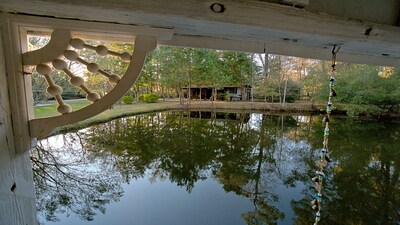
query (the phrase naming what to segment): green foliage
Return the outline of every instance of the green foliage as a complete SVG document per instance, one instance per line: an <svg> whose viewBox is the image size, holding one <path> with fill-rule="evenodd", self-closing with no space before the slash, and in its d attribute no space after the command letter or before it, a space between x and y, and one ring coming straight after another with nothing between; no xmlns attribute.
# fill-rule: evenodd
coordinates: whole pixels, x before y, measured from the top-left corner
<svg viewBox="0 0 400 225"><path fill-rule="evenodd" d="M325 198L330 200L324 206L325 215L324 220L326 224L395 224L399 221L400 215L396 213L396 208L400 199L399 184L398 178L400 169L398 169L399 163L398 138L399 126L395 123L371 122L352 120L349 119L345 120L335 121L334 126L335 132L331 134L330 139L335 140L330 145L330 149L334 149L333 157L337 163L337 167L330 171L328 177L332 177L328 182L324 183ZM294 224L305 224L298 221L306 221L310 218L309 203L313 194L312 192L300 201L292 201L292 207L298 216ZM308 134L307 132L308 142L316 149L320 148L322 137L318 138L324 127L316 123ZM310 160L308 164L311 169L314 163ZM352 216L348 216L350 211ZM397 202L393 204L390 202Z"/></svg>
<svg viewBox="0 0 400 225"><path fill-rule="evenodd" d="M226 75L225 82L227 82L221 85L226 85L228 84L240 86L251 83L252 65L253 63L251 59L248 54L237 52L233 52L227 51L221 53L221 59L223 63L222 70L225 77Z"/></svg>
<svg viewBox="0 0 400 225"><path fill-rule="evenodd" d="M146 94L142 94L140 95L139 96L139 101L142 101L143 103L145 95Z"/></svg>
<svg viewBox="0 0 400 225"><path fill-rule="evenodd" d="M294 102L302 96L303 82L305 75L305 59L301 59L299 58L267 54L263 56L259 54L258 58L262 63L262 67L255 67L257 75L254 79L254 97L269 102Z"/></svg>
<svg viewBox="0 0 400 225"><path fill-rule="evenodd" d="M162 46L153 55L151 63L155 64L154 69L155 69L154 73L159 75L159 81L165 86L173 88L178 88L188 86L189 84L193 86L206 86L218 88L229 85L234 85L241 86L250 83L250 79L252 62L248 54L235 52L224 52L206 49L179 48Z"/></svg>
<svg viewBox="0 0 400 225"><path fill-rule="evenodd" d="M160 96L154 93L149 93L151 94L143 94L143 101L147 103L154 103L158 101L159 97Z"/></svg>
<svg viewBox="0 0 400 225"><path fill-rule="evenodd" d="M229 101L230 99L230 92L228 91L226 91L223 97L223 98L225 101Z"/></svg>
<svg viewBox="0 0 400 225"><path fill-rule="evenodd" d="M243 88L245 85L254 84L254 97L271 102L282 102L285 90L287 91L285 102L293 102L300 98L312 101L326 102L329 94L328 87L330 72L330 62L275 55L250 54L239 52L161 46L155 51L149 54L140 76L129 94L136 97L142 93L160 93L169 96L177 90L180 94L183 87L198 86L220 89L225 86L235 86ZM368 114L395 113L400 112L400 81L400 69L374 66L339 63L337 67L335 90L338 95L333 102L348 104L348 115ZM92 49L83 49L78 51L81 57L90 62L98 63L102 69L112 74L124 75L128 64L113 56L99 56ZM110 91L113 87L104 76L83 71L82 75L85 80L85 86L92 91L98 93L103 96ZM63 98L67 99L80 98L82 90L73 86L69 82L69 78L63 71L53 71L51 75L55 83L63 88ZM48 85L43 76L34 71L32 75L32 86L34 102L36 104L52 97L47 95L45 91ZM134 47L130 44L104 42L111 51L132 53ZM29 49L34 50L42 47L49 41L48 37L31 36L28 40ZM82 70L80 63L67 61L70 70ZM96 41L88 40L88 44L96 45L101 44ZM145 101L144 96L140 96L138 100ZM214 96L226 100L226 96Z"/></svg>
<svg viewBox="0 0 400 225"><path fill-rule="evenodd" d="M378 106L372 105L365 105L349 104L345 109L348 116L357 116L361 114L366 114L375 115L380 113L381 111L381 110Z"/></svg>
<svg viewBox="0 0 400 225"><path fill-rule="evenodd" d="M142 93L164 92L164 90L170 94L171 90L175 90L190 86L206 86L216 88L221 88L227 85L233 85L242 86L250 83L251 71L253 64L248 54L236 52L227 52L205 49L183 48L162 46L148 55L140 76L131 91L131 96L136 96ZM89 62L97 63L104 70L112 74L123 75L127 68L128 63L121 61L118 57L110 56L99 56L91 49L83 49L78 51L81 57ZM84 70L83 75L85 79L85 84L91 91L99 93L103 96L110 91L113 87L103 75L90 73ZM40 101L46 99L45 91L47 84L40 75L34 73L33 86L35 100ZM53 72L52 76L55 82L62 87L64 91L71 92L76 92L80 90L69 84L69 79L67 75L62 72ZM109 49L116 52L126 52L131 53L133 49L132 44L103 42L102 44L95 41L86 40L85 42L92 45L104 44ZM39 48L44 45L47 39L38 37L29 39L32 48ZM71 70L81 70L79 63L73 62L68 62ZM154 98L149 101L155 101Z"/></svg>
<svg viewBox="0 0 400 225"><path fill-rule="evenodd" d="M285 102L290 103L292 103L298 100L300 92L300 88L299 84L295 82L292 80L288 80L287 85L287 92ZM284 87L284 83L281 84L281 88L283 91Z"/></svg>
<svg viewBox="0 0 400 225"><path fill-rule="evenodd" d="M361 114L374 115L386 112L396 112L399 110L400 102L400 86L398 85L400 82L400 73L391 71L385 74L383 74L385 68L375 66L347 64L339 64L334 88L338 96L334 100L341 103L351 104L348 111L348 115L357 115ZM329 92L328 89L328 79L323 85L321 91L318 95L320 101L326 100Z"/></svg>
<svg viewBox="0 0 400 225"><path fill-rule="evenodd" d="M278 85L270 85L266 87L262 87L263 90L260 91L260 87L257 88L257 93L253 96L256 98L263 98L268 102L279 102L281 98L279 97L283 98L283 94L282 92L280 97L279 91L279 89L281 89L281 93L284 88L285 84L286 83L282 82L279 87ZM292 80L288 80L287 85L287 92L285 102L290 103L292 103L299 99L300 91L300 85Z"/></svg>
<svg viewBox="0 0 400 225"><path fill-rule="evenodd" d="M78 92L67 91L69 92L63 91L62 95L61 95L64 100L71 99L85 98L85 94L84 96L81 92L77 91Z"/></svg>
<svg viewBox="0 0 400 225"><path fill-rule="evenodd" d="M259 208L251 212L243 213L242 216L243 220L245 221L247 225L262 225L264 224L277 225L279 220L283 220L285 217L284 213L282 212L274 206L266 203L262 201L255 201L255 202Z"/></svg>
<svg viewBox="0 0 400 225"><path fill-rule="evenodd" d="M132 104L134 102L134 98L131 96L125 95L124 97L123 95L122 102L125 104Z"/></svg>

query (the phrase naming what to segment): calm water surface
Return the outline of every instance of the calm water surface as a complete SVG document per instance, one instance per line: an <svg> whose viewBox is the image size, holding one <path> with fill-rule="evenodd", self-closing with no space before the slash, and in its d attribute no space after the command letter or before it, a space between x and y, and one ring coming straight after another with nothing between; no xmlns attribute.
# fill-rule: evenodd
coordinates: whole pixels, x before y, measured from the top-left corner
<svg viewBox="0 0 400 225"><path fill-rule="evenodd" d="M193 224L313 224L314 214L310 203L315 192L311 178L316 173L315 161L322 146L324 125L321 116L273 115L250 113L172 112L162 112L135 116L119 119L71 133L54 136L41 142L31 153L36 188L38 215L41 224L96 224L180 225ZM335 119L331 124L330 146L334 162L328 167L324 190L321 224L400 224L400 189L399 185L400 161L400 125L395 123L362 122L345 119Z"/></svg>

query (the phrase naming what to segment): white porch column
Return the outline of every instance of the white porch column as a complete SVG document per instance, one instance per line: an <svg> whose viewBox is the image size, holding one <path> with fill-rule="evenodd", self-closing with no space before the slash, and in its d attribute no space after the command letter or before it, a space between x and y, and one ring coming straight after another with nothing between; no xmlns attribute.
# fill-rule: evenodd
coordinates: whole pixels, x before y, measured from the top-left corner
<svg viewBox="0 0 400 225"><path fill-rule="evenodd" d="M9 87L7 81L6 65L5 60L6 55L4 49L4 31L0 30L0 225L33 225L37 224L36 213L34 187L33 178L31 165L29 157L29 151L17 152L16 146L22 143L15 143L13 131L13 126L11 118L11 111L9 93Z"/></svg>

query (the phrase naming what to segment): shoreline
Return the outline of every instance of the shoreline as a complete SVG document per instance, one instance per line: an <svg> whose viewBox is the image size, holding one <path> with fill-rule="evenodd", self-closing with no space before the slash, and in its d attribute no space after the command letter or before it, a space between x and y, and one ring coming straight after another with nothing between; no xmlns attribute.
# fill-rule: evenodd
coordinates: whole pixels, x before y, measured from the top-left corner
<svg viewBox="0 0 400 225"><path fill-rule="evenodd" d="M225 112L241 111L242 112L277 113L292 114L303 113L315 115L320 114L325 114L324 104L313 104L310 102L305 102L287 103L283 107L281 103L251 102L241 102L237 101L233 102L215 101L217 102L191 100L190 105L186 104L180 105L178 101L166 101L160 100L156 103L137 103L130 105L116 105L111 109L107 110L96 116L80 122L73 124L57 128L51 135L75 131L94 125L107 122L116 119L124 117L148 113L172 110L196 110L211 111L215 110ZM400 115L398 114L386 116L367 116L363 115L355 117L351 117L346 114L346 110L340 109L335 109L331 112L333 116L346 117L371 121L400 121Z"/></svg>

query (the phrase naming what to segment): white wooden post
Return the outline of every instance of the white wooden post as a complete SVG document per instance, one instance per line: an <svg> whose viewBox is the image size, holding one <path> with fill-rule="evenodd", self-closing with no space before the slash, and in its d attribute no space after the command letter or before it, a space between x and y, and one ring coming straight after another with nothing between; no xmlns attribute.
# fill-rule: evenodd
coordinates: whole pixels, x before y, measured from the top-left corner
<svg viewBox="0 0 400 225"><path fill-rule="evenodd" d="M9 72L16 68L5 65L11 65L14 58L5 59L9 56L8 52L14 47L18 47L11 44L10 41L14 43L19 40L12 40L8 22L0 19L1 24L0 35L0 182L0 224L3 225L33 225L37 223L35 202L34 187L32 172L29 156L29 146L26 146L23 140L25 136L15 128L16 121L11 120L18 117L13 109L20 107L19 105L11 104L10 97L12 95L21 97L25 95L22 89L19 94L17 90L24 81L21 69L16 73ZM29 132L27 125L28 120L18 122L24 123L26 127L24 131ZM22 110L17 112L28 116L28 111ZM18 145L20 149L25 147L25 151L17 151ZM11 77L11 74L15 74L15 77Z"/></svg>
<svg viewBox="0 0 400 225"><path fill-rule="evenodd" d="M13 127L14 144L17 152L23 152L29 150L34 144L30 135L28 121L34 117L32 103L33 98L32 95L31 80L30 76L24 76L23 72L22 53L27 51L26 31L21 27L16 25L3 13L0 17L3 41L4 52L3 54L5 58L5 70L7 75L7 79L10 103L10 110Z"/></svg>

